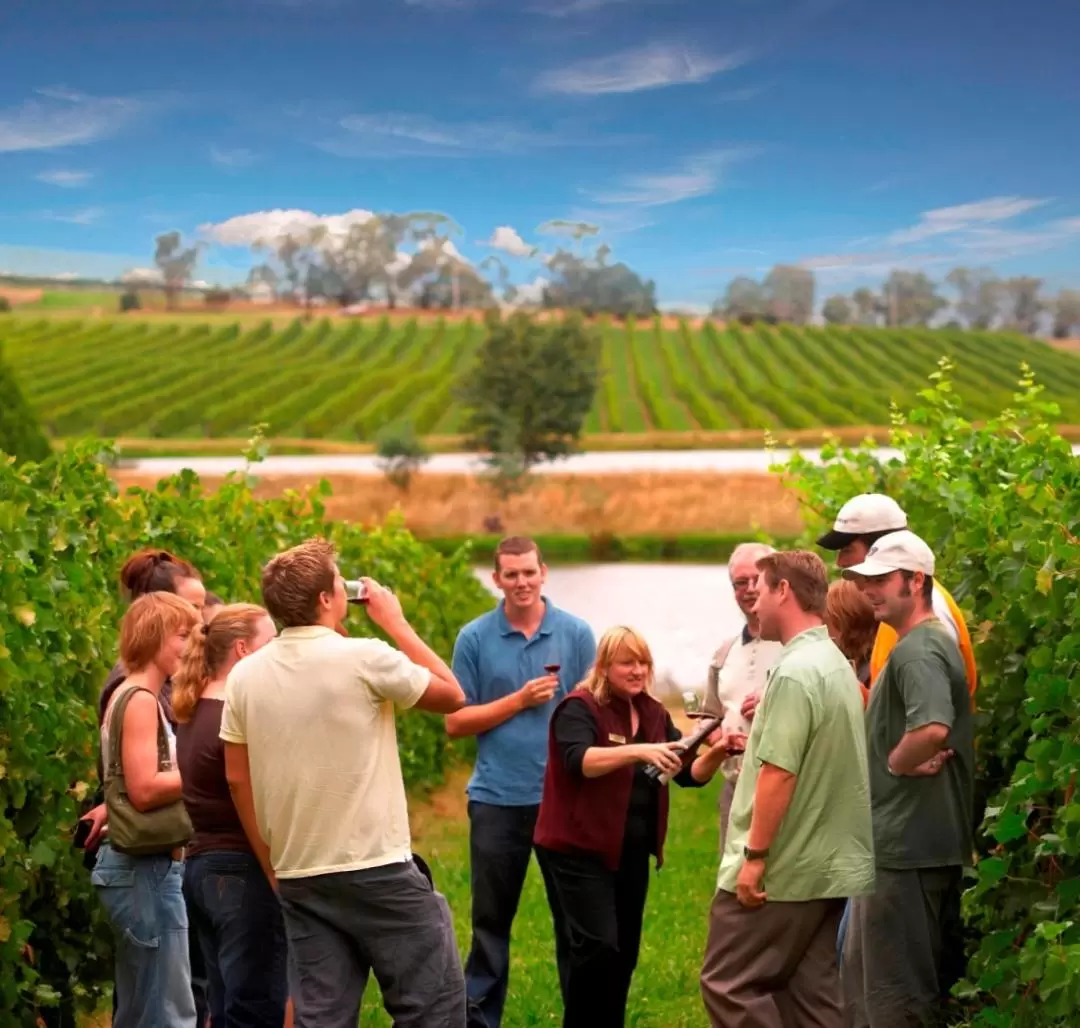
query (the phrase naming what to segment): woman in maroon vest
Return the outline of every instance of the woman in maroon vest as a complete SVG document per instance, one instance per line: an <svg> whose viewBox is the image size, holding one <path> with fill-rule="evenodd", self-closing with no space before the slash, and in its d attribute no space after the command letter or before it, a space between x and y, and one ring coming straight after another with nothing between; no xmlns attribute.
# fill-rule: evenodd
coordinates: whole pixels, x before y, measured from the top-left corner
<svg viewBox="0 0 1080 1028"><path fill-rule="evenodd" d="M549 729L549 746L542 801L534 837L555 926L557 960L564 1006L564 1028L623 1026L631 977L637 962L651 854L661 867L668 812L668 789L644 773L650 765L664 772L678 771L674 780L684 786L700 786L692 768L684 768L678 732L664 706L650 695L654 664L645 640L630 628L609 629L598 645L595 665L586 679L554 710Z"/></svg>

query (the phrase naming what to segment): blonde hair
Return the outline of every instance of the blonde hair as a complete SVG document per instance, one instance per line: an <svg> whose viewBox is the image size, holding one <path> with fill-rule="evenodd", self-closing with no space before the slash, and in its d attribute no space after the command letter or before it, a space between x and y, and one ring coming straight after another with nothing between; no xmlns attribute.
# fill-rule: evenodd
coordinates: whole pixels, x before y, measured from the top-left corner
<svg viewBox="0 0 1080 1028"><path fill-rule="evenodd" d="M595 662L584 680L578 686L591 693L599 703L605 704L609 701L611 692L608 677L608 670L623 650L627 650L635 658L648 665L649 671L646 691L651 692L654 675L654 663L650 648L642 635L631 627L617 626L607 630L601 638L597 646Z"/></svg>
<svg viewBox="0 0 1080 1028"><path fill-rule="evenodd" d="M179 669L173 680L171 699L174 714L178 722L184 723L189 721L204 690L220 671L237 641L248 641L255 636L259 621L269 616L265 608L252 604L234 604L224 606L217 610L210 621L195 631L190 637Z"/></svg>
<svg viewBox="0 0 1080 1028"><path fill-rule="evenodd" d="M129 675L146 669L156 658L169 636L184 630L190 630L202 622L196 608L175 594L164 592L153 592L136 598L122 618L120 634L120 659Z"/></svg>

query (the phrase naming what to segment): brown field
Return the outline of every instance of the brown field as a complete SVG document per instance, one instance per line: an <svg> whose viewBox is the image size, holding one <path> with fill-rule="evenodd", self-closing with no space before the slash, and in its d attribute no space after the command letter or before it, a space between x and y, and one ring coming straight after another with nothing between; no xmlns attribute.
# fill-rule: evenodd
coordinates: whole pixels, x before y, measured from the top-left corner
<svg viewBox="0 0 1080 1028"><path fill-rule="evenodd" d="M0 298L6 299L14 306L35 302L41 299L44 294L44 290L40 288L25 288L0 285Z"/></svg>
<svg viewBox="0 0 1080 1028"><path fill-rule="evenodd" d="M365 524L381 523L393 510L401 510L410 529L420 537L483 533L485 519L497 514L507 532L546 534L593 534L608 532L618 535L752 532L758 528L784 537L797 534L801 527L797 498L786 489L778 476L761 473L645 472L591 476L548 474L538 477L526 494L501 502L486 485L468 475L417 474L408 493L403 494L377 475L328 475L334 494L327 499L327 512L332 518ZM260 477L257 494L267 497L314 484L311 475L269 475ZM120 486L154 486L155 476L118 469L113 475ZM204 480L212 489L221 479L205 475Z"/></svg>

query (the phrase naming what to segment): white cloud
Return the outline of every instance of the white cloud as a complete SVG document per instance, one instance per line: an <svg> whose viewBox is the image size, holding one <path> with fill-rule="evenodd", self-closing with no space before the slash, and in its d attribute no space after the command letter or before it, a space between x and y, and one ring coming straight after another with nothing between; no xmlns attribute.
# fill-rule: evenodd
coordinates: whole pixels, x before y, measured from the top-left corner
<svg viewBox="0 0 1080 1028"><path fill-rule="evenodd" d="M493 232L491 237L487 240L486 245L490 247L504 252L514 257L529 257L535 252L535 248L526 243L515 229L510 226L499 226Z"/></svg>
<svg viewBox="0 0 1080 1028"><path fill-rule="evenodd" d="M0 152L17 152L87 144L115 135L144 109L143 102L129 97L96 97L58 88L37 90L37 98L28 100L18 107L0 110Z"/></svg>
<svg viewBox="0 0 1080 1028"><path fill-rule="evenodd" d="M712 309L710 304L692 301L671 301L658 303L659 308L663 313L682 314L699 317L704 317L709 315Z"/></svg>
<svg viewBox="0 0 1080 1028"><path fill-rule="evenodd" d="M48 211L44 213L44 217L49 220L67 223L82 226L88 226L99 222L105 214L104 208L98 207L87 207L67 212L56 212Z"/></svg>
<svg viewBox="0 0 1080 1028"><path fill-rule="evenodd" d="M160 285L164 281L161 271L155 268L130 268L119 277L122 283L134 285Z"/></svg>
<svg viewBox="0 0 1080 1028"><path fill-rule="evenodd" d="M261 243L271 245L292 233L299 233L320 226L324 226L331 235L345 235L353 225L362 224L374 217L373 211L354 209L341 214L320 215L310 211L274 209L236 216L220 223L208 223L200 226L199 232L206 239L224 246L239 246L248 247Z"/></svg>
<svg viewBox="0 0 1080 1028"><path fill-rule="evenodd" d="M980 201L926 211L921 214L919 220L914 226L894 232L888 238L888 242L894 245L904 245L934 237L963 231L974 225L994 223L1015 218L1047 203L1047 199L1001 196Z"/></svg>
<svg viewBox="0 0 1080 1028"><path fill-rule="evenodd" d="M623 177L617 187L610 191L591 194L591 198L596 202L604 204L643 207L661 206L711 194L719 186L723 171L734 162L749 157L754 151L734 148L714 151L686 158L676 169L661 173L628 175Z"/></svg>
<svg viewBox="0 0 1080 1028"><path fill-rule="evenodd" d="M342 157L382 157L427 156L462 157L477 153L513 153L565 144L572 141L556 133L536 131L511 121L500 119L478 122L446 123L424 115L396 112L372 114L353 114L339 120L340 134L316 143L321 149Z"/></svg>
<svg viewBox="0 0 1080 1028"><path fill-rule="evenodd" d="M735 69L748 61L750 55L743 51L721 56L709 55L686 46L657 43L603 57L586 60L541 74L534 82L535 92L586 95L628 93L676 85L705 82L719 72Z"/></svg>
<svg viewBox="0 0 1080 1028"><path fill-rule="evenodd" d="M213 144L210 148L210 159L218 166L228 169L241 169L251 166L258 158L254 152L245 148L223 148Z"/></svg>
<svg viewBox="0 0 1080 1028"><path fill-rule="evenodd" d="M530 9L535 13L554 18L564 18L584 14L605 7L628 2L628 0L561 0L561 2L537 6Z"/></svg>
<svg viewBox="0 0 1080 1028"><path fill-rule="evenodd" d="M36 177L38 181L63 188L77 188L87 185L92 177L92 173L85 171L63 170L54 170L40 172Z"/></svg>
<svg viewBox="0 0 1080 1028"><path fill-rule="evenodd" d="M549 280L541 276L530 283L525 283L517 286L513 301L515 305L538 305L542 303L545 289L550 285Z"/></svg>

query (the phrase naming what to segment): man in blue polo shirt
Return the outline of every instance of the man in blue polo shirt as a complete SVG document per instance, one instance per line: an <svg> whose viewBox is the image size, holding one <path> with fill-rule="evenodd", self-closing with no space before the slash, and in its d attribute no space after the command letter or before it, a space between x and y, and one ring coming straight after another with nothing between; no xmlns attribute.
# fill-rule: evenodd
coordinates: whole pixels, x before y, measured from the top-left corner
<svg viewBox="0 0 1080 1028"><path fill-rule="evenodd" d="M477 736L477 762L468 785L472 903L472 944L466 967L469 1028L499 1028L508 987L511 928L528 868L546 764L549 718L557 703L584 678L595 657L595 638L587 623L555 607L542 593L547 571L535 541L512 536L501 541L496 550L493 581L505 597L496 608L463 628L454 647L453 670L465 693L468 705L445 718L450 737Z"/></svg>

